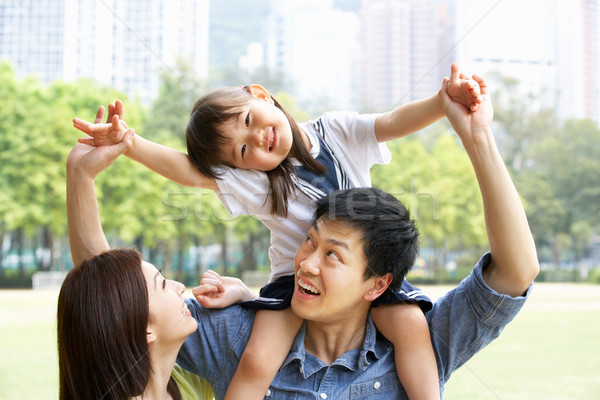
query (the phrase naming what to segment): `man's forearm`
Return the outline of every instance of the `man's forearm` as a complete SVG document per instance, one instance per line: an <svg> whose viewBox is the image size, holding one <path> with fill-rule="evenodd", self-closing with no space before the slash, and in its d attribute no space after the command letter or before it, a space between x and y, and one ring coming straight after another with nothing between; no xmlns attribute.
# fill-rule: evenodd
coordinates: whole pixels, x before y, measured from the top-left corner
<svg viewBox="0 0 600 400"><path fill-rule="evenodd" d="M110 249L109 245L103 232L100 220L94 184L94 180L75 170L67 170L67 210L69 239L72 258L75 266L79 266L83 261Z"/></svg>
<svg viewBox="0 0 600 400"><path fill-rule="evenodd" d="M485 269L483 275L488 285L498 292L514 296L522 295L539 271L539 267L535 245L528 223L522 203L505 165L499 153L491 131L487 129L482 135L475 135L478 139L464 146L473 164L480 187L484 206L486 227L492 256L492 268Z"/></svg>

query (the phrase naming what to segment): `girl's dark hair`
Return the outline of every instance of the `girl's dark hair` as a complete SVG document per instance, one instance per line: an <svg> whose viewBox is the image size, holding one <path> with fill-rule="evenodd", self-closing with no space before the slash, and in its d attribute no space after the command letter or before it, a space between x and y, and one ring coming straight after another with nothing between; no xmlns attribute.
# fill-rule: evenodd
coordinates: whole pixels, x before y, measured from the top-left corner
<svg viewBox="0 0 600 400"><path fill-rule="evenodd" d="M70 271L62 285L58 299L57 316L57 331L59 366L60 399L114 399L125 400L142 394L149 382L151 371L151 363L146 333L149 319L148 292L145 278L141 266L142 258L135 249L116 249L101 254L85 261L78 267ZM180 393L172 377L167 388L174 398L181 399Z"/></svg>
<svg viewBox="0 0 600 400"><path fill-rule="evenodd" d="M188 155L193 163L203 175L215 179L221 178L217 168L218 164L224 164L222 148L230 140L222 133L222 124L230 119L238 117L240 113L239 108L246 104L251 98L248 87L227 87L213 90L200 98L193 107L186 131L186 139ZM290 160L287 158L274 169L266 172L270 184L271 214L286 217L288 210L288 199L293 187L293 177L295 170ZM303 144L300 127L287 111L271 96L275 106L282 111L290 123L293 141L291 151L301 164L314 173L325 173L326 169L312 157Z"/></svg>

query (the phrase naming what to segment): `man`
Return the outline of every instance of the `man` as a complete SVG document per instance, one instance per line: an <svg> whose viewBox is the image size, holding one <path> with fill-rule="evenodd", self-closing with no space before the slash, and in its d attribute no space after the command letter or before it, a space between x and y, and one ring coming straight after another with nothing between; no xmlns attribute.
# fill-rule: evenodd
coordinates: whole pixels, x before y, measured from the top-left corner
<svg viewBox="0 0 600 400"><path fill-rule="evenodd" d="M375 329L369 314L371 302L383 294L398 275L396 267L378 259L378 255L396 252L410 263L416 252L416 231L403 206L391 196L375 189L354 189L335 194L320 202L314 223L295 258L296 285L292 301L293 312L306 320L287 358L266 394L267 398L331 399L348 398L407 398L395 370L393 347ZM440 390L453 372L500 333L522 307L539 268L535 247L522 205L498 151L490 128L493 113L486 83L481 77L473 76L480 86L483 101L477 111L470 112L444 95L446 114L460 138L472 162L482 193L490 252L482 257L470 276L457 287L435 303L433 309L426 313L438 366ZM198 330L187 339L179 354L178 364L210 381L217 398L223 397L251 333L254 311L235 306L220 310L202 308L196 300L188 300L188 306L198 322ZM72 187L67 196L89 197L90 179L130 146L130 134L123 142L108 149L97 148L72 163L80 168L69 168L68 181ZM95 255L94 238L86 233L84 204L80 204L81 212L71 213L69 220L74 258ZM374 239L391 237L398 236L382 244ZM78 175L81 169L95 172Z"/></svg>

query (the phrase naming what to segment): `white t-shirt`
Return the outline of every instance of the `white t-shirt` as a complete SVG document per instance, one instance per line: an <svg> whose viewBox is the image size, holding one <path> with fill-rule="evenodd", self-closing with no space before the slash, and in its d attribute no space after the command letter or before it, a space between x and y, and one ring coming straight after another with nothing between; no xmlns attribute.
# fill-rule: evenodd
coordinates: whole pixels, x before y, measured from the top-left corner
<svg viewBox="0 0 600 400"><path fill-rule="evenodd" d="M377 142L374 131L375 115L352 112L329 112L317 119L300 125L309 138L312 146L310 153L314 158L324 157L330 166L326 174L318 176L312 174L313 178L308 181L295 177L295 188L289 198L288 217L284 218L270 214L269 183L266 174L260 171L224 167L220 170L222 177L216 181L219 188L218 195L231 216L256 215L271 232L271 245L269 252L271 263L270 281L294 273L293 258L312 223L314 208L314 200L326 194L329 190L371 186L369 169L375 164L388 164L392 157L386 145ZM295 165L300 165L296 160L292 160Z"/></svg>

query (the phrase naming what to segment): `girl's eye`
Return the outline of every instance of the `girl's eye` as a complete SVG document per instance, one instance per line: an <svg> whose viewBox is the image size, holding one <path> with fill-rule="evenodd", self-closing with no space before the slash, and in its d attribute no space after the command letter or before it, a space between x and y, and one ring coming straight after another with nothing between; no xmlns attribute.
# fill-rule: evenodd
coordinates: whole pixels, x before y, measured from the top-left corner
<svg viewBox="0 0 600 400"><path fill-rule="evenodd" d="M163 279L162 285L162 289L165 289L166 287L166 279Z"/></svg>
<svg viewBox="0 0 600 400"><path fill-rule="evenodd" d="M243 159L246 149L246 145L244 145L246 144L242 145L241 150L241 156Z"/></svg>
<svg viewBox="0 0 600 400"><path fill-rule="evenodd" d="M250 126L249 125L249 113L246 115L245 122L246 127Z"/></svg>

